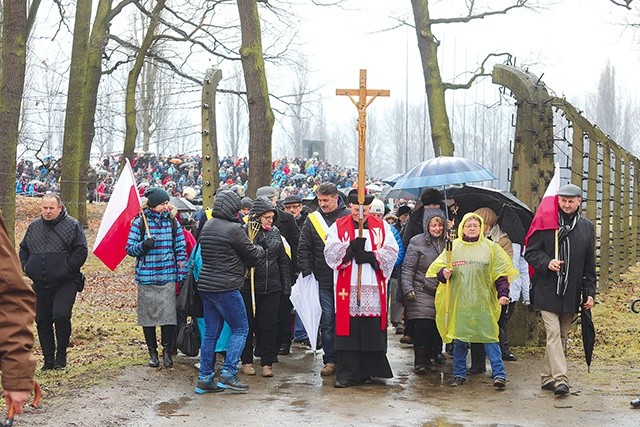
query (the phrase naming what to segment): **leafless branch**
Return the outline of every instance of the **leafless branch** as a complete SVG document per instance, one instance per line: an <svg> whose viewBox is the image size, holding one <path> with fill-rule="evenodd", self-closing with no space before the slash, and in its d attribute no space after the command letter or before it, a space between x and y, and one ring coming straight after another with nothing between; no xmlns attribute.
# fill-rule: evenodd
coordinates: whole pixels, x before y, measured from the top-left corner
<svg viewBox="0 0 640 427"><path fill-rule="evenodd" d="M623 7L629 10L631 10L630 4L631 4L633 0L624 0L620 1L614 0L608 0L615 5Z"/></svg>
<svg viewBox="0 0 640 427"><path fill-rule="evenodd" d="M449 18L445 18L431 19L431 24L456 23L464 23L484 18L495 15L505 14L514 9L525 8L531 7L527 4L529 0L515 0L517 1L513 4L500 10L493 10L475 14L473 10L474 5L474 1L470 1L468 7L469 13L465 16Z"/></svg>
<svg viewBox="0 0 640 427"><path fill-rule="evenodd" d="M445 90L450 89L469 89L477 78L483 77L490 76L491 72L485 69L487 61L493 57L504 57L506 58L505 62L509 63L512 59L512 55L506 51L502 53L491 53L487 55L477 69L473 73L469 80L465 83L459 84L443 82L443 86Z"/></svg>

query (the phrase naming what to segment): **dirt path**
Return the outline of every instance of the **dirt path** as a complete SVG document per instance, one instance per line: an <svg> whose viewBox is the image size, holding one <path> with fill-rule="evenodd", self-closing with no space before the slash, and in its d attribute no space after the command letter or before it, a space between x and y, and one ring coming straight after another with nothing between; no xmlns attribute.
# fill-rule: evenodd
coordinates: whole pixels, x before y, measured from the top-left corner
<svg viewBox="0 0 640 427"><path fill-rule="evenodd" d="M541 364L539 356L524 356L515 362L507 362L508 386L504 392L495 390L488 375L472 376L463 387L450 388L451 359L441 371L418 377L412 373L413 350L397 343L397 336L390 335L389 357L396 377L383 384L374 384L346 389L334 389L333 380L320 377L321 357L296 348L290 356L280 356L280 363L274 365L275 378L243 377L252 389L246 394L223 393L198 396L192 390L197 372L192 365L197 359L180 357L174 370L154 370L141 365L130 367L101 386L80 390L76 394L44 398L42 407L17 418L16 426L194 426L225 425L236 426L305 424L328 426L428 426L493 425L538 426L557 425L640 426L640 411L631 410L628 403L639 390L637 370L629 366L603 366L595 361L590 375L580 360L571 361L570 374L572 381L571 395L561 398L540 389L537 373Z"/></svg>

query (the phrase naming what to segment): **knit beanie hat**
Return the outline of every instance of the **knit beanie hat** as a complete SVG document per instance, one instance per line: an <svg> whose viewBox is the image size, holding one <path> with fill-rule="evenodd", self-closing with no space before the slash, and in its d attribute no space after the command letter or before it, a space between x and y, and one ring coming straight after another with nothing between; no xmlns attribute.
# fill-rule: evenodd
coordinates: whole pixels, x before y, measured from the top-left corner
<svg viewBox="0 0 640 427"><path fill-rule="evenodd" d="M152 187L145 191L144 195L147 199L148 205L151 209L161 204L166 201L170 201L170 196L166 190L160 187Z"/></svg>

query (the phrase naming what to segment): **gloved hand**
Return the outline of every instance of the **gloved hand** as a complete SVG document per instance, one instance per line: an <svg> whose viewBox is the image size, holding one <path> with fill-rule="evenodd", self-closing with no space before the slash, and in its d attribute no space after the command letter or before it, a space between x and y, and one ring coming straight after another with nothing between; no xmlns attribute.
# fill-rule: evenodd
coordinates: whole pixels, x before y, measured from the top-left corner
<svg viewBox="0 0 640 427"><path fill-rule="evenodd" d="M362 237L358 237L356 238L350 242L349 247L354 254L364 251L365 244L366 240L366 238Z"/></svg>
<svg viewBox="0 0 640 427"><path fill-rule="evenodd" d="M348 246L344 257L343 258L342 263L345 264L352 260L354 257L354 253L351 247L349 246Z"/></svg>
<svg viewBox="0 0 640 427"><path fill-rule="evenodd" d="M405 300L408 301L415 301L416 299L416 294L414 290L411 290L405 294Z"/></svg>
<svg viewBox="0 0 640 427"><path fill-rule="evenodd" d="M268 250L268 245L266 240L265 239L261 239L257 241L256 240L255 244L262 247L265 251Z"/></svg>
<svg viewBox="0 0 640 427"><path fill-rule="evenodd" d="M155 246L156 241L155 237L150 237L146 239L145 239L142 244L143 251L146 253Z"/></svg>
<svg viewBox="0 0 640 427"><path fill-rule="evenodd" d="M378 262L373 252L369 251L362 251L354 254L354 258L357 264L364 264L369 263L375 270L379 270Z"/></svg>

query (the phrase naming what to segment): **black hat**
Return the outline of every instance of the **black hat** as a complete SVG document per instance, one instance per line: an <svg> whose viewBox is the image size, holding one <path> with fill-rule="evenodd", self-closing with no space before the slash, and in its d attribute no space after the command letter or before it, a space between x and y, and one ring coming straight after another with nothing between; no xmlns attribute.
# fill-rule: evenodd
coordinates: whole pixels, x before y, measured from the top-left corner
<svg viewBox="0 0 640 427"><path fill-rule="evenodd" d="M431 205L433 204L440 205L443 200L442 194L436 189L432 188L428 188L423 191L420 197L420 199L423 205Z"/></svg>
<svg viewBox="0 0 640 427"><path fill-rule="evenodd" d="M581 188L573 184L568 184L561 186L558 190L558 196L571 197L580 197L582 196L582 192Z"/></svg>
<svg viewBox="0 0 640 427"><path fill-rule="evenodd" d="M348 200L350 204L359 204L358 201L358 190L356 189L352 189L348 194ZM371 194L366 194L368 193L366 189L364 189L365 193L365 199L363 204L366 205L370 205L375 197Z"/></svg>
<svg viewBox="0 0 640 427"><path fill-rule="evenodd" d="M166 201L170 201L170 196L166 190L160 187L151 187L145 191L144 195L147 199L148 206L153 208L161 204Z"/></svg>
<svg viewBox="0 0 640 427"><path fill-rule="evenodd" d="M296 195L289 195L283 200L282 204L286 206L286 205L291 204L301 204L302 202L302 200L300 196Z"/></svg>
<svg viewBox="0 0 640 427"><path fill-rule="evenodd" d="M268 198L264 197L257 197L253 203L251 207L249 215L253 218L256 218L269 211L274 212L274 214L277 214L277 210L269 200Z"/></svg>
<svg viewBox="0 0 640 427"><path fill-rule="evenodd" d="M253 201L252 199L248 197L245 197L241 199L241 209L247 208L250 209L253 203Z"/></svg>
<svg viewBox="0 0 640 427"><path fill-rule="evenodd" d="M405 214L410 214L412 209L407 205L402 205L397 208L396 215L399 217Z"/></svg>

